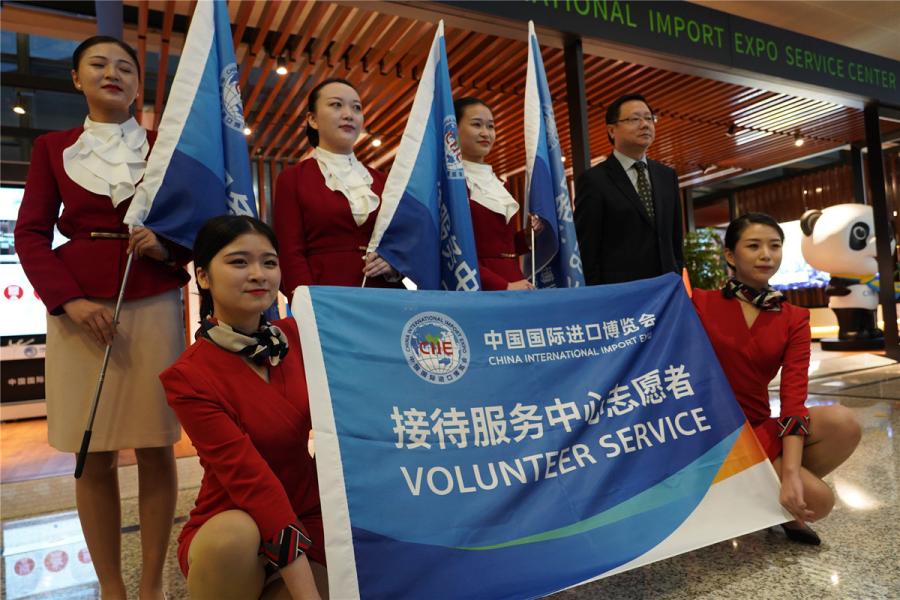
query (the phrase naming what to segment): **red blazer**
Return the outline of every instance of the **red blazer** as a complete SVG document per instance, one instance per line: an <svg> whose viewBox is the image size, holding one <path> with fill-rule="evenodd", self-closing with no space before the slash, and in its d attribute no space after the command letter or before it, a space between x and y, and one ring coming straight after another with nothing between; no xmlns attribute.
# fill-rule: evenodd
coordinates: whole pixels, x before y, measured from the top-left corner
<svg viewBox="0 0 900 600"><path fill-rule="evenodd" d="M64 131L48 133L35 139L27 181L15 228L15 246L25 273L51 314L58 315L63 313L62 305L69 300L85 297L114 298L118 293L127 257L126 252L128 240L91 239L91 232L128 233L123 219L130 203L130 198L114 208L109 197L90 192L71 180L64 171L62 151L73 144L84 130L80 127ZM167 243L176 264L168 265L149 258L134 260L125 295L126 299L143 298L182 286L190 280L183 266L190 260L190 252L174 244ZM54 223L69 241L56 249L51 249ZM156 134L148 131L148 139L152 145Z"/></svg>
<svg viewBox="0 0 900 600"><path fill-rule="evenodd" d="M529 247L523 231L516 232L514 218L507 223L504 216L490 210L470 199L469 203L478 258L478 265L483 289L488 291L499 290L506 290L508 283L524 279L517 256L528 253Z"/></svg>
<svg viewBox="0 0 900 600"><path fill-rule="evenodd" d="M768 384L782 368L780 388L781 417L806 417L809 413L806 405L811 337L808 310L783 302L781 312L761 311L752 327L748 329L738 300L725 298L720 291L708 291L694 289L692 300L735 395L750 423L754 428L770 420Z"/></svg>
<svg viewBox="0 0 900 600"><path fill-rule="evenodd" d="M203 337L188 348L174 364L160 375L167 397L198 453L204 474L194 507L179 537L179 557L184 558L193 535L210 518L223 511L237 508L246 512L257 522L262 540L270 539L291 523L303 523L314 543L309 556L324 564L324 544L321 529L307 526L309 521L321 523L321 514L315 463L308 453L307 445L311 426L307 389L297 324L292 318L273 322L286 333L290 350L283 361L269 369L270 383L265 382L239 355L222 349Z"/></svg>
<svg viewBox="0 0 900 600"><path fill-rule="evenodd" d="M347 200L343 194L327 188L323 176L315 159L311 158L282 171L277 178L273 208L273 221L280 248L279 254L282 272L281 290L290 298L298 285L330 285L358 287L362 284L365 251L374 228L378 210L372 212L366 222L359 227L354 220ZM373 178L372 190L380 196L383 190L386 177L379 172L368 168ZM380 277L367 280L366 287L402 287L399 283L390 283Z"/></svg>

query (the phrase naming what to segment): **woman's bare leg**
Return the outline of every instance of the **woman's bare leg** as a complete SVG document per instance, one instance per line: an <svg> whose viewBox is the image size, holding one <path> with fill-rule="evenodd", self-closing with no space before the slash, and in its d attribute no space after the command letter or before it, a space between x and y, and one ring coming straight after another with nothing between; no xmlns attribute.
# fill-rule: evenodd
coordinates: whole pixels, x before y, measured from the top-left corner
<svg viewBox="0 0 900 600"><path fill-rule="evenodd" d="M173 446L136 449L139 486L139 515L141 530L142 567L139 592L141 600L164 600L163 579L163 571L173 522L177 496L177 474Z"/></svg>
<svg viewBox="0 0 900 600"><path fill-rule="evenodd" d="M245 512L238 510L229 510L216 515L203 524L192 540L188 553L189 571L187 581L188 592L192 600L244 600L260 598L265 578L264 562L259 558L260 535L255 521Z"/></svg>
<svg viewBox="0 0 900 600"><path fill-rule="evenodd" d="M802 465L821 479L849 458L859 443L861 436L861 428L852 411L846 407L841 405L810 407L810 427L803 453Z"/></svg>
<svg viewBox="0 0 900 600"><path fill-rule="evenodd" d="M109 451L105 452L88 452L82 476L76 480L75 488L78 513L85 539L100 586L102 600L124 600L127 595L122 575L121 564L121 518L120 497L118 483L118 451Z"/></svg>
<svg viewBox="0 0 900 600"><path fill-rule="evenodd" d="M830 487L817 476L804 467L800 467L800 475L803 488L804 500L807 506L814 514L810 521L816 521L828 515L832 509L834 504L834 495ZM781 477L781 457L777 457L772 463L779 477Z"/></svg>

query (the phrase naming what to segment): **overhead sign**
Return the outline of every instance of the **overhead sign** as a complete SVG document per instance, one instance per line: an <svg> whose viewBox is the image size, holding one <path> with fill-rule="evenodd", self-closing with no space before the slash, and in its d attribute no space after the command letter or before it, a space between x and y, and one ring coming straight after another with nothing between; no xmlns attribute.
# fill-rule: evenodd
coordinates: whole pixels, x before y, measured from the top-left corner
<svg viewBox="0 0 900 600"><path fill-rule="evenodd" d="M535 0L475 2L452 0L445 2L467 10L474 10L525 22L532 19L536 25L594 39L605 39L624 44L816 85L894 104L900 104L900 62L686 2L676 1L666 2L615 0Z"/></svg>

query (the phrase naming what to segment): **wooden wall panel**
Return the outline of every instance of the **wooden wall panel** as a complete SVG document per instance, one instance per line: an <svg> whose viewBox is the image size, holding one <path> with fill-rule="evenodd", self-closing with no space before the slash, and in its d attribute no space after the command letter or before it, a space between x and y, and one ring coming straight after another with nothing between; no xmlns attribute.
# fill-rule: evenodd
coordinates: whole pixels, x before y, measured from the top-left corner
<svg viewBox="0 0 900 600"><path fill-rule="evenodd" d="M848 165L842 164L745 189L735 193L740 213L755 212L763 212L769 214L780 222L798 219L807 209L820 209L837 204L853 203L852 168Z"/></svg>

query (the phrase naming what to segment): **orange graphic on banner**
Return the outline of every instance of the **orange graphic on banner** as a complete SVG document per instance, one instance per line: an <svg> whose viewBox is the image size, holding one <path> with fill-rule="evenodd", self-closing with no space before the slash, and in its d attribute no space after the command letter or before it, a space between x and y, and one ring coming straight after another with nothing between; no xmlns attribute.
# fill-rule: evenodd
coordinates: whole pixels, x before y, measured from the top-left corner
<svg viewBox="0 0 900 600"><path fill-rule="evenodd" d="M761 462L767 458L750 425L745 422L739 435L732 448L719 470L713 482L715 484Z"/></svg>

